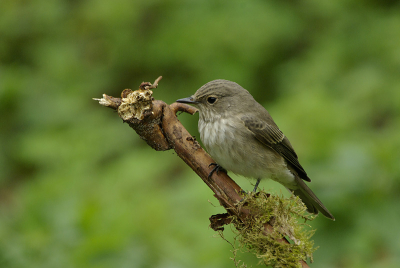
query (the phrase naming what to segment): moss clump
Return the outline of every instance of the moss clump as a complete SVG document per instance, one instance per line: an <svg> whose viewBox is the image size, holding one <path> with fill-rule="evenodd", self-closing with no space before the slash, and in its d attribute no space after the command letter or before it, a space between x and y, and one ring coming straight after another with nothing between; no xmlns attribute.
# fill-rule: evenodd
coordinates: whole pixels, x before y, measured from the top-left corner
<svg viewBox="0 0 400 268"><path fill-rule="evenodd" d="M305 222L316 218L306 213L306 207L298 197L294 196L287 198L278 195L272 196L262 191L255 194L252 192L245 196L243 201L238 204L238 209L243 206L251 210L252 217L247 218L245 223L235 216L233 216L232 223L235 228L233 230L236 235L234 244L239 246L234 250L234 255L237 249L254 253L259 258L261 263L275 267L302 267L298 260L307 260L309 257L312 263L312 254L316 249L312 240L310 240L315 231L313 230L307 230L304 228L310 226ZM265 234L264 224L268 222L273 226L270 233ZM291 241L290 245L281 241L284 237ZM238 265L237 260L234 264Z"/></svg>

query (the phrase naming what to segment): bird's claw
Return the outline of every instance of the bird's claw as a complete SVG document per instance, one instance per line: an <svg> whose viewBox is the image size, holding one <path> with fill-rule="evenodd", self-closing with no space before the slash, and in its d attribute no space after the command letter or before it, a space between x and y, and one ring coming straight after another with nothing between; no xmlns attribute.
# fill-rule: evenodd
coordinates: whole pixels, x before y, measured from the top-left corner
<svg viewBox="0 0 400 268"><path fill-rule="evenodd" d="M210 179L213 173L216 172L217 172L218 175L219 171L222 171L226 173L228 172L222 167L216 163L212 163L208 166L211 167L209 166L214 166L214 167L211 171L208 176L208 179Z"/></svg>

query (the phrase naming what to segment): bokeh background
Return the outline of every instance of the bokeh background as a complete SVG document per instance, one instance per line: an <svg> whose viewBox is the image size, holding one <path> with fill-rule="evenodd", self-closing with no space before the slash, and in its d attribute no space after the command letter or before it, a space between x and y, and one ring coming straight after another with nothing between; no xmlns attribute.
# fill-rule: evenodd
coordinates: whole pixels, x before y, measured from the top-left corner
<svg viewBox="0 0 400 268"><path fill-rule="evenodd" d="M290 139L312 181L311 187L336 217L335 223L321 216L310 224L317 229L314 239L317 249L312 267L400 267L400 6L397 0L349 0L261 1L119 0L114 1L98 0L71 1L63 0L1 0L0 9L0 267L233 267L231 247L208 227L208 217L223 211L209 189L172 151L156 152L149 147L111 110L100 106L91 98L106 94L118 97L124 88L136 89L142 81L152 81L161 74L164 78L154 93L155 98L169 103L192 94L202 85L211 80L220 78L235 81L250 91L270 112L279 126ZM198 137L197 126L198 115L181 114L179 118L192 134ZM262 187L276 193L287 193L277 183L262 182ZM254 267L258 261L250 254L240 254L239 258ZM233 177L244 189L251 189L251 182L241 177ZM228 228L225 233L228 239L233 238Z"/></svg>

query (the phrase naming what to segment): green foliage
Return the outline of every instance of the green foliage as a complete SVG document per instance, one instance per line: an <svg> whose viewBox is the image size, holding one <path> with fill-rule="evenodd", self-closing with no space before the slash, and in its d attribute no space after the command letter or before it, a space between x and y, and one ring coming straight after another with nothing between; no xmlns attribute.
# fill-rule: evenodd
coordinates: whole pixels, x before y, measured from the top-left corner
<svg viewBox="0 0 400 268"><path fill-rule="evenodd" d="M209 216L224 210L209 206L207 200L213 200L212 192L171 152L154 152L110 110L99 106L92 98L100 98L103 93L117 97L124 88L136 89L143 80L153 82L160 74L164 77L153 96L168 103L193 94L200 86L213 79L230 79L245 87L267 108L298 153L300 162L313 181L309 185L337 219L334 223L319 216L311 225L319 231L312 237L319 248L313 255L315 267L400 267L400 243L398 204L400 200L400 104L400 4L396 1L257 1L119 0L115 1L95 0L77 1L55 0L1 0L0 5L0 267L232 267L228 244L213 238L213 231L207 228ZM197 138L197 117L184 114L179 118ZM287 194L285 188L262 181L262 187ZM249 265L256 265L258 260L249 254L240 257ZM245 190L251 187L246 180L234 177Z"/></svg>

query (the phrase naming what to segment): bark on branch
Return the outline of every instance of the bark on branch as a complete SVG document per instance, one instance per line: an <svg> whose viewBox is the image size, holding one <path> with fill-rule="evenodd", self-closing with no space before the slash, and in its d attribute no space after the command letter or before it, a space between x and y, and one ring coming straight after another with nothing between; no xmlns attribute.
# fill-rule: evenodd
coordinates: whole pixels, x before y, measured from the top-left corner
<svg viewBox="0 0 400 268"><path fill-rule="evenodd" d="M245 223L247 217L252 217L252 212L243 206L238 209L237 203L244 198L240 195L241 189L225 172L215 172L209 179L208 176L213 167L208 166L215 162L202 148L192 135L185 129L176 116L177 111L188 113L192 115L197 112L197 109L186 104L176 103L169 105L162 101L153 99L151 89L156 88L161 77L160 77L152 84L144 81L136 92L126 88L121 94L121 98L116 98L103 94L103 98L99 99L95 99L102 105L118 111L119 116L134 129L141 138L146 141L149 146L158 151L174 149L177 154L207 185L214 193L214 195L226 210L228 214L235 215ZM222 217L221 219L217 215L210 218L211 222L211 226L214 230L218 230L227 221ZM265 235L269 234L273 228L270 223L264 223L264 230ZM309 267L305 261L300 260L301 267ZM284 238L279 240L279 242L289 244L288 240Z"/></svg>

